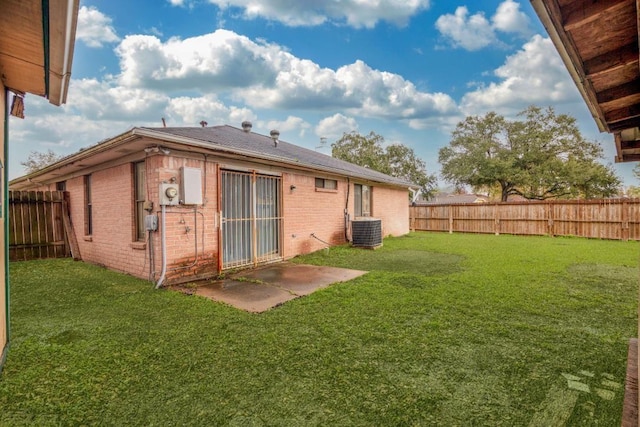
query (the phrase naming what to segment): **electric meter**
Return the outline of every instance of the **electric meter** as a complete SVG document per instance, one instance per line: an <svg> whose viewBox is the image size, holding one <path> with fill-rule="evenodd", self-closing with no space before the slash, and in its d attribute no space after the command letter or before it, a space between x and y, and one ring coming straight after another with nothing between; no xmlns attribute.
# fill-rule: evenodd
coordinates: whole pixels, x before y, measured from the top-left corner
<svg viewBox="0 0 640 427"><path fill-rule="evenodd" d="M176 188L174 187L167 187L165 191L165 196L171 200L175 198L178 194L178 192Z"/></svg>
<svg viewBox="0 0 640 427"><path fill-rule="evenodd" d="M161 183L159 197L160 195L160 205L168 206L179 205L179 191L178 184L174 183Z"/></svg>

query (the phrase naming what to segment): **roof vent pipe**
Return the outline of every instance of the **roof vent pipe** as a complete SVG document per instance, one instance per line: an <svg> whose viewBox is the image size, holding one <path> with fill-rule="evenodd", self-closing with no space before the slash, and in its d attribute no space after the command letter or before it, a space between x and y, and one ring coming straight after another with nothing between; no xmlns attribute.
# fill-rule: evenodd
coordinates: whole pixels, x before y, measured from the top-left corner
<svg viewBox="0 0 640 427"><path fill-rule="evenodd" d="M241 125L243 130L248 133L249 132L251 131L252 127L252 123L249 121L243 121Z"/></svg>
<svg viewBox="0 0 640 427"><path fill-rule="evenodd" d="M274 142L274 145L277 146L280 133L278 130L271 130L270 135Z"/></svg>

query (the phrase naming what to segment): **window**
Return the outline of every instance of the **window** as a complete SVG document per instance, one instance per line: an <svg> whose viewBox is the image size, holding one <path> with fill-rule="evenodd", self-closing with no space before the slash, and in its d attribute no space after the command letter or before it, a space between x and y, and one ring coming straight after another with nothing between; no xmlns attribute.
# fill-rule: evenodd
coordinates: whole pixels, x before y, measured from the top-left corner
<svg viewBox="0 0 640 427"><path fill-rule="evenodd" d="M85 202L85 235L90 236L92 235L92 205L91 182L91 175L85 175L84 178Z"/></svg>
<svg viewBox="0 0 640 427"><path fill-rule="evenodd" d="M134 218L135 226L134 241L145 241L145 235L146 233L144 221L145 215L144 205L146 200L145 194L146 172L145 161L133 163L134 198Z"/></svg>
<svg viewBox="0 0 640 427"><path fill-rule="evenodd" d="M56 182L56 191L66 191L66 181L58 181L60 182Z"/></svg>
<svg viewBox="0 0 640 427"><path fill-rule="evenodd" d="M354 199L355 217L365 216L366 217L371 216L371 193L372 189L370 186L358 184L354 184Z"/></svg>
<svg viewBox="0 0 640 427"><path fill-rule="evenodd" d="M337 180L320 178L315 178L315 187L316 189L320 189L337 190Z"/></svg>

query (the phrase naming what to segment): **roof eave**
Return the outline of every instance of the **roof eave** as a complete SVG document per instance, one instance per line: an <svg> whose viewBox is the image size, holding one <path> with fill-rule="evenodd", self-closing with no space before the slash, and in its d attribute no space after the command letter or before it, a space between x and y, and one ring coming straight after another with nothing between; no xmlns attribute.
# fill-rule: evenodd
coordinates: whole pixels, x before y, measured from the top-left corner
<svg viewBox="0 0 640 427"><path fill-rule="evenodd" d="M561 22L553 18L561 15L558 9L554 13L547 7L557 7L556 1L540 0L531 0L531 4L537 14L550 37L564 64L587 106L598 128L602 132L611 132L604 118L605 116L598 103L595 93L582 69L582 63L580 58L570 39L565 32Z"/></svg>
<svg viewBox="0 0 640 427"><path fill-rule="evenodd" d="M20 189L30 186L32 182L47 183L52 180L52 172L67 166L81 162L93 156L116 148L128 142L143 137L164 142L179 144L205 151L217 151L259 160L267 161L300 169L300 168L360 179L370 182L397 187L419 189L417 185L410 183L390 182L357 176L344 170L292 161L286 158L261 154L248 150L244 150L217 145L187 137L159 132L146 128L134 128L112 138L79 152L66 157L42 169L15 179L9 183L11 188Z"/></svg>
<svg viewBox="0 0 640 427"><path fill-rule="evenodd" d="M9 182L9 186L13 188L20 188L24 185L28 185L32 182L46 182L46 179L43 180L39 179L56 170L91 157L95 155L109 150L118 146L126 143L137 137L134 128L105 141L66 157L41 169L26 175L14 179Z"/></svg>
<svg viewBox="0 0 640 427"><path fill-rule="evenodd" d="M58 106L66 102L71 73L77 23L79 0L49 0L49 9L48 13L49 33L44 35L48 40L49 50L45 52L46 62L49 66L45 72L49 82L47 97L50 103Z"/></svg>

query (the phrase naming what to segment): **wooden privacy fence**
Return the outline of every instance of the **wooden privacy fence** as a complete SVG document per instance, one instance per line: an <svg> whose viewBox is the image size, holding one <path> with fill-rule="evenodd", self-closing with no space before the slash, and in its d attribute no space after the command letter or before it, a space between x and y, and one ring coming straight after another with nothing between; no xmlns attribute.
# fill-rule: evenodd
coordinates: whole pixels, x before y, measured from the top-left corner
<svg viewBox="0 0 640 427"><path fill-rule="evenodd" d="M569 236L623 240L640 240L640 199L604 199L600 200L561 200L533 202L517 202L470 204L446 204L410 206L410 226L412 230L478 233L530 235Z"/></svg>
<svg viewBox="0 0 640 427"><path fill-rule="evenodd" d="M9 257L11 261L44 258L66 257L70 255L70 250L65 231L65 216L69 217L63 191L9 191L8 215L9 229Z"/></svg>

